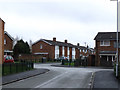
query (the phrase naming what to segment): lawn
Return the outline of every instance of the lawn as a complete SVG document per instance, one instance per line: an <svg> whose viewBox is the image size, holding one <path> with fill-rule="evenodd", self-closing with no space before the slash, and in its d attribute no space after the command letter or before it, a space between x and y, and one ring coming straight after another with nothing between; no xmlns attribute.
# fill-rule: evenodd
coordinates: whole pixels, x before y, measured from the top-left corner
<svg viewBox="0 0 120 90"><path fill-rule="evenodd" d="M74 62L70 62L72 63L64 63L64 65L67 65L74 66Z"/></svg>

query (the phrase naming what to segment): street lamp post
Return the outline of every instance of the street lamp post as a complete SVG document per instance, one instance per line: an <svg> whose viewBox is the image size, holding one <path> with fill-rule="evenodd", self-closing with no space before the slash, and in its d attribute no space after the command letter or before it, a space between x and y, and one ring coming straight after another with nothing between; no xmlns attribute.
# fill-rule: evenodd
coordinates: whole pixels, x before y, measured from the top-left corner
<svg viewBox="0 0 120 90"><path fill-rule="evenodd" d="M119 4L118 0L109 0L112 1L117 1L117 32L116 36L117 42L117 51L116 49L117 53L116 51L117 56L116 65L116 77L118 77L118 49L119 45L118 42L119 44L118 39L118 2Z"/></svg>

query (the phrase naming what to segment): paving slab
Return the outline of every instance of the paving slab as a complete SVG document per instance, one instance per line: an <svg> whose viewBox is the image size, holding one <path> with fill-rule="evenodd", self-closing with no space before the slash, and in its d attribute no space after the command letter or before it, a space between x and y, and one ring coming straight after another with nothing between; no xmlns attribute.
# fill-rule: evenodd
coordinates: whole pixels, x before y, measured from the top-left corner
<svg viewBox="0 0 120 90"><path fill-rule="evenodd" d="M114 71L99 71L95 73L94 81L93 86L93 90L101 89L102 87L102 90L105 89L111 89L116 90L120 90L120 80L117 79L114 74Z"/></svg>

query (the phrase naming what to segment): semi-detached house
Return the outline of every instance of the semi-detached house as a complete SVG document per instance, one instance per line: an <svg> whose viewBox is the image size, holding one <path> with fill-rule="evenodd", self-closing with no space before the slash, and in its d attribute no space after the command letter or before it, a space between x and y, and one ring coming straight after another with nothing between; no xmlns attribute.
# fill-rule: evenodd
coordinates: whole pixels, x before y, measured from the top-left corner
<svg viewBox="0 0 120 90"><path fill-rule="evenodd" d="M56 59L62 56L67 57L69 59L78 59L79 57L79 51L76 46L70 43L69 44L67 40L63 41L65 42L56 41L56 38L52 38L54 39L52 40L41 39L37 41L34 43L33 42L32 49L32 53L38 55L43 55L47 57L49 57L47 58L54 60L52 59Z"/></svg>
<svg viewBox="0 0 120 90"><path fill-rule="evenodd" d="M117 46L116 41L116 32L99 32L94 39L95 41L96 56L96 66L112 66L115 61L116 51L116 44ZM119 40L120 38L120 32L119 34ZM120 44L119 42L119 46L120 49L120 46ZM119 50L119 54L120 52L119 48ZM118 41L120 42L120 40Z"/></svg>

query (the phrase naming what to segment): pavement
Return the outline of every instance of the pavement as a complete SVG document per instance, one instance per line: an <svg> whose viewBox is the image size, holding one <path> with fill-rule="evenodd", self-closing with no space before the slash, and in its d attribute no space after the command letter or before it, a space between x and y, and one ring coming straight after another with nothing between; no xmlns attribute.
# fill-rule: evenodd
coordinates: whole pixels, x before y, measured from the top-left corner
<svg viewBox="0 0 120 90"><path fill-rule="evenodd" d="M25 79L38 75L43 74L49 71L49 69L35 69L33 70L22 72L15 74L4 76L2 78L2 85L4 85L15 82L21 80Z"/></svg>
<svg viewBox="0 0 120 90"><path fill-rule="evenodd" d="M99 71L95 73L94 81L93 86L93 90L94 90L98 89L96 90L101 89L99 90L103 89L101 90L106 89L119 90L120 90L120 80L117 79L114 74L114 71Z"/></svg>

